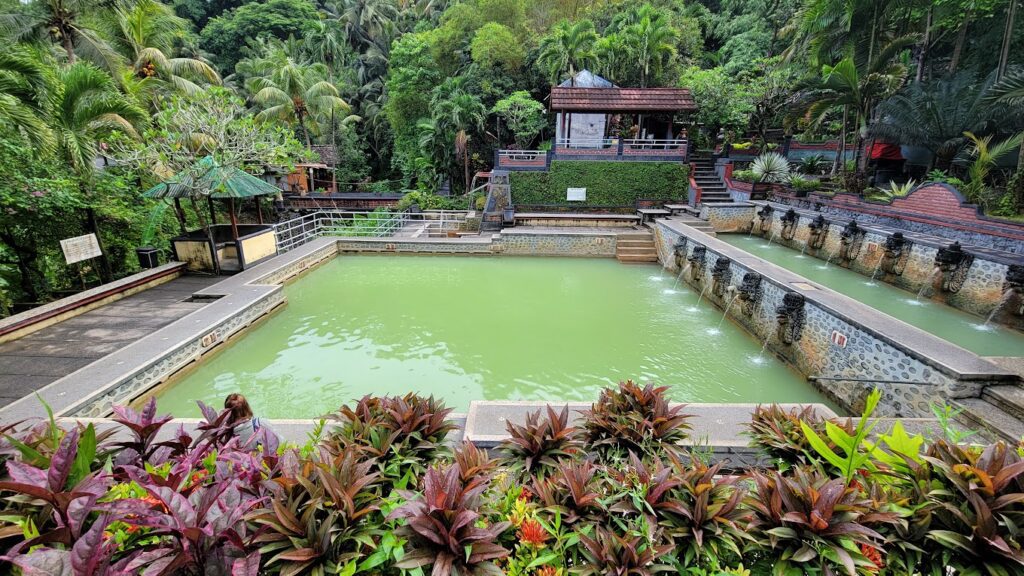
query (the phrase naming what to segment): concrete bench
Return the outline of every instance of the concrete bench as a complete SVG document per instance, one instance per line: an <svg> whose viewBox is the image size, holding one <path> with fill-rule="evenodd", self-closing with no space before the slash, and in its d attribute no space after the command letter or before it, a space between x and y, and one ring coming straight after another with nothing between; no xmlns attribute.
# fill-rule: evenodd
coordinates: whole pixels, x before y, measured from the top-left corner
<svg viewBox="0 0 1024 576"><path fill-rule="evenodd" d="M642 208L637 210L637 214L639 215L641 224L648 222L658 217L669 216L673 213L668 210L656 208Z"/></svg>

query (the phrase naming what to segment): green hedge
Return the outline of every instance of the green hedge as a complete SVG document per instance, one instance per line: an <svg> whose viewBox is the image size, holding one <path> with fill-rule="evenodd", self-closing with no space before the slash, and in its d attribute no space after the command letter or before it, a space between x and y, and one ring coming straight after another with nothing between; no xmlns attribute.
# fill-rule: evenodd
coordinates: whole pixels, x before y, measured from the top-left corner
<svg viewBox="0 0 1024 576"><path fill-rule="evenodd" d="M633 206L638 199L657 200L682 200L687 197L688 181L688 165L672 162L569 161L553 161L549 172L510 172L511 193L513 204L536 205L611 206ZM587 187L587 200L583 202L566 202L566 190L570 187Z"/></svg>

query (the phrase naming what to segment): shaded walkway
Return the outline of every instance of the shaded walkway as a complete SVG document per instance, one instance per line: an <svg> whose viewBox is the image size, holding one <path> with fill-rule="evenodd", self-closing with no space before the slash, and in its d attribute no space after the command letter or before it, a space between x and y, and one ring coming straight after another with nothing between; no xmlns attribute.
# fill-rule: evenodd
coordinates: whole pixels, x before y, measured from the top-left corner
<svg viewBox="0 0 1024 576"><path fill-rule="evenodd" d="M16 340L0 344L0 406L5 406L101 358L206 305L204 302L186 302L194 292L223 280L217 277L182 276L173 280L48 327Z"/></svg>

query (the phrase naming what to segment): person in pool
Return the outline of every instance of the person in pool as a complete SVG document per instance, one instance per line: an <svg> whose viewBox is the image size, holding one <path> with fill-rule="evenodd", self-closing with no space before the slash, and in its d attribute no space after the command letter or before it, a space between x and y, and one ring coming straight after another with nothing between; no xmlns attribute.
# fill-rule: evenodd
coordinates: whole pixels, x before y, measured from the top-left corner
<svg viewBox="0 0 1024 576"><path fill-rule="evenodd" d="M252 409L244 396L237 393L232 393L227 396L224 402L224 408L229 410L228 424L232 427L233 433L239 439L240 446L253 447L253 440L261 433L275 436L280 443L280 436L267 424L262 422L260 418L254 416ZM255 442L259 443L258 437Z"/></svg>

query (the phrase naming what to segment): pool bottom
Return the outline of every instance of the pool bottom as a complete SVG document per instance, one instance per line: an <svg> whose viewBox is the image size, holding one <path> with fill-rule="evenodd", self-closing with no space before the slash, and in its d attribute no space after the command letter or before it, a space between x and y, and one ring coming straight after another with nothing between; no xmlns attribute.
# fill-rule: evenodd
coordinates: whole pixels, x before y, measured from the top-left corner
<svg viewBox="0 0 1024 576"><path fill-rule="evenodd" d="M438 396L460 412L473 400L594 401L600 388L627 379L669 385L672 399L684 402L823 402L822 396L796 372L761 349L761 343L722 317L722 312L706 302L698 305L698 295L655 266L625 265L608 259L453 257L341 256L285 288L288 304L264 322L156 391L161 409L182 417L198 415L195 399L219 407L228 393L243 392L260 415L271 418L314 418L367 394L401 394L411 391Z"/></svg>

